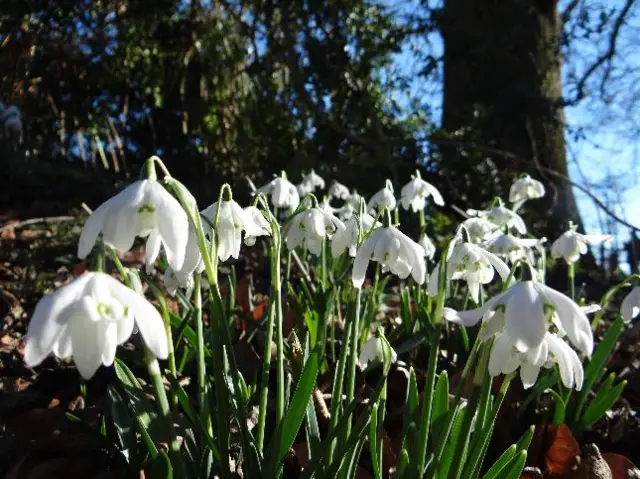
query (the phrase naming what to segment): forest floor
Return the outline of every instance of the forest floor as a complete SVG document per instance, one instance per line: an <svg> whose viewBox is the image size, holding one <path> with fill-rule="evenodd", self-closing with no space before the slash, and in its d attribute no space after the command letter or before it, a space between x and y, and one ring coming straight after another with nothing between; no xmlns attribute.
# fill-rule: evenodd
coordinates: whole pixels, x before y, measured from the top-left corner
<svg viewBox="0 0 640 479"><path fill-rule="evenodd" d="M23 365L24 337L30 315L42 295L69 281L86 269L85 263L76 258L76 245L82 222L86 216L80 205L49 204L3 213L0 217L0 416L0 477L15 478L110 478L125 477L127 468L124 458L102 433L102 418L109 415L106 387L114 378L110 369L104 368L85 385L70 361L61 362L49 357L39 368L31 369ZM621 399L593 429L577 440L567 428L539 424L528 462L546 472L545 478L583 478L574 471L582 445L596 443L614 472L614 479L622 478L629 466L628 460L640 464L640 426L636 410L640 410L640 322L625 329L618 346L607 367L629 383ZM504 414L497 423L494 439L500 451L517 440L516 432L524 429L529 423L513 424L519 420L510 412L522 397L523 389L514 386L507 399ZM390 398L405 398L407 369L396 365L389 381ZM287 476L295 477L304 462L303 447L294 448L292 462L286 466ZM141 246L122 256L123 261L130 266L141 264L144 254ZM385 461L395 461L393 450L393 428L390 424L388 434ZM388 417L393 418L401 411L404 401L390 401ZM258 366L256 350L246 355L246 360ZM318 379L330 391L331 376ZM370 477L364 463L359 477ZM541 477L532 472L527 477ZM422 377L418 366L418 378Z"/></svg>

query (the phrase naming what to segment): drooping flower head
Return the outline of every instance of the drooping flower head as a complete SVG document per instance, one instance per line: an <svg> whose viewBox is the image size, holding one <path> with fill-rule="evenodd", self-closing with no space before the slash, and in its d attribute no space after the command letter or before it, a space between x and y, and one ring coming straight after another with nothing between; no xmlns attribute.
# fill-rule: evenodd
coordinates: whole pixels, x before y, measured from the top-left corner
<svg viewBox="0 0 640 479"><path fill-rule="evenodd" d="M421 233L418 243L423 249L427 259L432 260L435 254L436 250L435 246L431 240L425 233Z"/></svg>
<svg viewBox="0 0 640 479"><path fill-rule="evenodd" d="M340 230L345 230L345 224L333 215L327 212L318 206L317 201L314 196L311 201L314 205L305 210L298 213L293 217L289 219L289 223L283 228L283 235L288 248L292 249L302 246L316 256L320 256L322 252L322 243L325 238L330 238Z"/></svg>
<svg viewBox="0 0 640 479"><path fill-rule="evenodd" d="M521 203L531 199L537 199L543 197L545 194L545 187L541 182L532 178L527 174L523 174L520 178L515 181L511 186L509 194L509 201L514 204Z"/></svg>
<svg viewBox="0 0 640 479"><path fill-rule="evenodd" d="M374 218L366 212L361 216L352 215L345 223L345 229L341 229L337 230L332 239L331 244L331 248L333 257L338 257L347 249L350 256L355 257L361 227L363 234L366 234L374 225ZM375 227L376 228L382 225L378 222L376 222Z"/></svg>
<svg viewBox="0 0 640 479"><path fill-rule="evenodd" d="M546 242L546 238L539 239L531 238L517 238L509 233L505 233L495 237L486 242L486 248L489 252L493 253L499 257L505 258L509 262L513 264L520 259L524 259L532 264L534 263L533 248Z"/></svg>
<svg viewBox="0 0 640 479"><path fill-rule="evenodd" d="M384 336L380 328L378 328L375 334L365 342L360 351L358 359L358 365L363 371L369 363L376 363L389 364L396 362L397 358L397 354Z"/></svg>
<svg viewBox="0 0 640 479"><path fill-rule="evenodd" d="M276 208L283 208L293 212L300 204L300 198L296 186L291 183L287 178L284 170L279 177L277 176L266 185L254 191L254 194L261 193L270 196L271 202Z"/></svg>
<svg viewBox="0 0 640 479"><path fill-rule="evenodd" d="M245 231L245 237L249 237L249 243L255 242L255 236L269 235L271 231L270 226L257 208L253 207L244 210L230 197L230 189L226 187L225 192L226 199L221 200L219 212L217 201L201 212L202 216L208 220L206 229L212 238L211 225L215 225L215 232L219 261L226 261L230 256L238 260L242 240L241 233Z"/></svg>
<svg viewBox="0 0 640 479"><path fill-rule="evenodd" d="M574 346L589 357L593 348L593 337L591 327L584 310L567 296L541 283L529 280L517 283L502 293L496 296L477 309L459 312L445 308L445 318L450 321L469 326L475 325L481 318L489 325L495 321L499 321L494 325L501 329L502 324L511 344L520 352L526 352L539 346L552 324L559 332L568 336Z"/></svg>
<svg viewBox="0 0 640 479"><path fill-rule="evenodd" d="M478 245L463 241L462 237L457 237L449 244L446 273L446 279L447 283L452 280L463 280L467 282L469 293L476 303L479 301L480 285L491 283L494 277L494 270L498 272L503 281L506 281L509 275L509 267L499 258ZM441 266L438 262L430 277L428 287L428 294L433 297L438 296L438 286Z"/></svg>
<svg viewBox="0 0 640 479"><path fill-rule="evenodd" d="M345 200L350 197L350 192L348 188L344 185L340 183L335 180L333 180L328 189L327 195L330 199L333 198Z"/></svg>
<svg viewBox="0 0 640 479"><path fill-rule="evenodd" d="M199 248L197 237L193 226L189 223L189 232L187 245L185 254L185 258L182 266L179 270L175 270L170 266L165 270L164 279L165 286L170 295L174 296L178 288L185 288L187 291L187 296L189 296L193 285L193 273L202 273L204 270L204 263Z"/></svg>
<svg viewBox="0 0 640 479"><path fill-rule="evenodd" d="M324 179L317 174L312 168L309 173L303 176L302 182L297 186L297 190L301 198L309 193L313 193L317 188L324 189L325 187L325 183Z"/></svg>
<svg viewBox="0 0 640 479"><path fill-rule="evenodd" d="M375 261L402 279L407 278L410 274L418 284L423 284L425 280L426 268L425 255L422 247L391 225L389 210L383 214L384 223L370 235L356 252L352 275L352 281L355 287L360 288L364 282L367 268L370 261Z"/></svg>
<svg viewBox="0 0 640 479"><path fill-rule="evenodd" d="M625 323L629 323L640 311L640 287L636 286L626 295L621 304L620 313Z"/></svg>
<svg viewBox="0 0 640 479"><path fill-rule="evenodd" d="M412 209L412 211L417 212L424 209L426 204L426 198L432 196L435 203L440 206L444 206L444 201L439 191L432 185L422 179L418 170L416 170L416 174L412 175L412 179L405 185L401 188L401 203L405 210Z"/></svg>
<svg viewBox="0 0 640 479"><path fill-rule="evenodd" d="M152 265L155 261L162 245L169 264L174 270L179 270L184 260L188 234L188 218L180 203L155 180L148 179L134 182L118 194L104 203L89 216L81 233L78 246L78 256L83 260L90 252L101 232L105 243L120 251L127 251L132 247L136 236L148 237L146 246L147 252L146 259L147 265Z"/></svg>
<svg viewBox="0 0 640 479"><path fill-rule="evenodd" d="M139 293L128 288L109 275L96 272L88 272L40 300L30 321L26 339L25 362L30 367L37 365L51 352L61 359L73 356L77 367L83 378L90 379L100 365L110 366L114 360L116 347L129 339L136 324L146 345L157 358L164 359L168 356L168 342L162 318L154 306Z"/></svg>
<svg viewBox="0 0 640 479"><path fill-rule="evenodd" d="M376 213L384 208L392 210L396 207L396 200L394 194L393 186L390 180L387 179L385 183L385 187L380 190L372 196L367 204L367 211L372 214Z"/></svg>
<svg viewBox="0 0 640 479"><path fill-rule="evenodd" d="M551 251L552 255L555 259L562 257L568 264L572 264L579 259L580 255L588 253L588 245L599 244L614 238L612 235L589 235L578 233L575 225L571 224L569 230L562 234L552 245Z"/></svg>
<svg viewBox="0 0 640 479"><path fill-rule="evenodd" d="M520 234L526 234L527 230L526 226L522 218L512 210L504 206L499 198L496 198L495 206L486 210L479 211L471 209L467 210L468 215L476 216L484 218L498 227L501 228L506 226L515 228Z"/></svg>

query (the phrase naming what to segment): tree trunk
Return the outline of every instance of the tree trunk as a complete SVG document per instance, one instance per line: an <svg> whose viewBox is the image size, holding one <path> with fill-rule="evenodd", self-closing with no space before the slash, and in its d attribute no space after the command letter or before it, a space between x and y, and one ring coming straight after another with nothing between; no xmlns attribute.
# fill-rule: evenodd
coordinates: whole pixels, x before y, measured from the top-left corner
<svg viewBox="0 0 640 479"><path fill-rule="evenodd" d="M463 142L471 142L514 155L490 154L479 150L443 149L442 168L448 172L453 185L463 191L472 191L460 199L472 203L464 206L478 208L477 202L490 200L489 195L496 191L507 197L509 184L524 171L545 183L547 194L544 199L531 201L529 207L538 223L536 234L544 233L552 240L565 230L569 220L581 224L571 186L568 182L544 172L545 167L568 177L564 135L564 118L562 106L561 60L559 45L562 28L555 0L446 0L440 22L445 48L443 129ZM495 184L484 189L478 175Z"/></svg>

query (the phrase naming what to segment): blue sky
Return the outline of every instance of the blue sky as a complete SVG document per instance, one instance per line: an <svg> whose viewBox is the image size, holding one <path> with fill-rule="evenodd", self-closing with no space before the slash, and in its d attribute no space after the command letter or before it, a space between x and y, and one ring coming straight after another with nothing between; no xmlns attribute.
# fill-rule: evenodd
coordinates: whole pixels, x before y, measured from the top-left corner
<svg viewBox="0 0 640 479"><path fill-rule="evenodd" d="M640 76L635 72L640 70L640 53L636 53L640 29L640 22L632 16L619 40L619 54L614 65L611 87L607 88L607 102L599 98L584 101L576 106L565 110L567 129L567 156L571 180L588 189L620 217L640 228L640 217L635 212L640 210L640 158L638 148L638 137L635 133L640 131L640 86L634 83ZM395 72L415 79L407 91L398 91L392 99L409 113L412 109L409 98L420 98L429 106L433 120L438 123L441 115L442 93L438 84L428 85L418 78L414 60L416 51L432 51L436 56L442 52L442 42L440 36L435 33L404 48L394 59L393 65L383 77L392 78ZM587 233L610 233L616 235L616 240L610 244L621 248L629 238L631 229L613 221L585 194L574 187L577 202ZM608 37L603 37L598 41L590 40L571 44L563 73L566 78L573 71L579 76L607 45ZM415 3L393 0L381 0L383 4L399 15L406 15L420 10ZM600 7L609 8L619 6L622 0L605 1ZM574 136L575 129L581 129L584 135ZM591 90L597 91L598 83L592 83ZM596 7L598 0L591 0L590 6ZM563 0L559 3L561 10L567 1ZM565 95L571 95L570 91L565 87Z"/></svg>

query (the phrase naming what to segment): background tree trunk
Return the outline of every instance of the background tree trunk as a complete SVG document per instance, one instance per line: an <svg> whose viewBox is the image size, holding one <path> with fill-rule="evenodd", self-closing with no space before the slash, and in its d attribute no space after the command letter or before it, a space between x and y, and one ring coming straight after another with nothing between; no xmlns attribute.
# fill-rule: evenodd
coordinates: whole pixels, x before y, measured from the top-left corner
<svg viewBox="0 0 640 479"><path fill-rule="evenodd" d="M524 162L501 155L475 155L466 153L460 158L460 149L443 149L443 167L447 170L457 162L465 161L475 163L461 183L452 181L460 190L472 192L465 199L470 207L481 206L471 201L486 201L491 198L481 197L484 189L489 196L491 188L478 188L478 173L482 174L491 182L498 182L505 198L508 194L508 186L519 173L526 172L543 181L547 188L547 196L541 200L536 200L534 218L541 222L537 231L553 239L566 229L568 220L581 224L571 186L566 181L545 173L542 168L552 169L568 177L564 135L564 118L562 105L561 60L559 45L562 28L555 0L488 0L481 2L473 0L446 0L441 21L441 30L444 40L444 97L443 128L449 133L463 129L461 136L478 144L505 151L529 161Z"/></svg>

